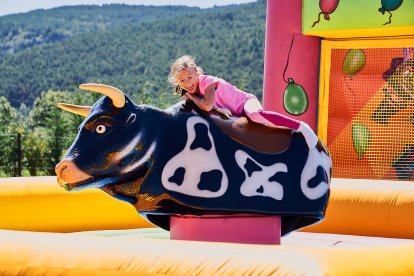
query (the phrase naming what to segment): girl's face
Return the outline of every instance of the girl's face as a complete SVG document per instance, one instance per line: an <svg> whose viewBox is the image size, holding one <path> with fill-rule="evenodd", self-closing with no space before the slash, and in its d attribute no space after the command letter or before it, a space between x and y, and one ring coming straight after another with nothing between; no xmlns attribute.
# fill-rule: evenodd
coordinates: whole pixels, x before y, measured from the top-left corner
<svg viewBox="0 0 414 276"><path fill-rule="evenodd" d="M182 70L177 74L177 83L185 90L192 94L197 92L198 88L198 74L195 69L196 68L186 68Z"/></svg>

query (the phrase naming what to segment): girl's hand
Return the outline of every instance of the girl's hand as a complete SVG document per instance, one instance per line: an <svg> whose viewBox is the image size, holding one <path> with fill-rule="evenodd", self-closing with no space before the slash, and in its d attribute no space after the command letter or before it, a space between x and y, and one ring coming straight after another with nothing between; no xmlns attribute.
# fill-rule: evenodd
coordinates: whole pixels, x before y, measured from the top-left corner
<svg viewBox="0 0 414 276"><path fill-rule="evenodd" d="M183 95L184 99L193 101L199 108L207 112L209 112L213 109L214 105L215 95L215 84L210 84L206 89L205 93L204 94L198 93L200 92L190 93L188 92Z"/></svg>
<svg viewBox="0 0 414 276"><path fill-rule="evenodd" d="M226 118L231 119L232 115L231 111L225 108L214 107L214 110L219 113L225 116Z"/></svg>
<svg viewBox="0 0 414 276"><path fill-rule="evenodd" d="M189 93L188 92L184 94L181 98L181 99L185 101L190 100Z"/></svg>

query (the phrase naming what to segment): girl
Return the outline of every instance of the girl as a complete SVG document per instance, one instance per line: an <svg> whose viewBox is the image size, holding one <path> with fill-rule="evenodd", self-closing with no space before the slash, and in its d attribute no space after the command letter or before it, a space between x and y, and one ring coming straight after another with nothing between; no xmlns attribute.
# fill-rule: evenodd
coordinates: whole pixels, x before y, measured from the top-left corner
<svg viewBox="0 0 414 276"><path fill-rule="evenodd" d="M186 55L176 60L171 66L168 80L176 88L176 93L181 95L184 91L182 98L185 100L191 100L200 108L208 112L215 108L230 118L231 115L240 116L245 115L253 121L259 123L267 125L287 127L302 133L307 143L309 148L315 147L318 141L317 137L310 127L305 123L271 111L264 111L260 102L254 95L241 90L224 80L210 75L205 75L202 69L197 66L193 57Z"/></svg>

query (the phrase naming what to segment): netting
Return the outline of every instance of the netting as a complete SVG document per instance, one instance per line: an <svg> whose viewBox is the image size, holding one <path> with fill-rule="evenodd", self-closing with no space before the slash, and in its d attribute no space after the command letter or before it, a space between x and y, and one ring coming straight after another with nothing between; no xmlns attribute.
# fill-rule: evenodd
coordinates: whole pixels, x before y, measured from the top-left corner
<svg viewBox="0 0 414 276"><path fill-rule="evenodd" d="M329 106L327 140L327 144L333 158L333 177L344 178L414 180L414 61L413 48L375 48L353 49L332 49L329 82Z"/></svg>

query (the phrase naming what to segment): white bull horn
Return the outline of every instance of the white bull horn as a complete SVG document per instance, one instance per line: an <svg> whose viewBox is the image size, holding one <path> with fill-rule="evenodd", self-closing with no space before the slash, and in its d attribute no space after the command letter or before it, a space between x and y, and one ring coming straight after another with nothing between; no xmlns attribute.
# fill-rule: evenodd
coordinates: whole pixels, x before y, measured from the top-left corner
<svg viewBox="0 0 414 276"><path fill-rule="evenodd" d="M82 106L70 104L62 103L58 103L57 106L62 109L68 111L72 113L86 117L89 113L91 108L90 106Z"/></svg>
<svg viewBox="0 0 414 276"><path fill-rule="evenodd" d="M86 83L88 84L82 84L78 87L82 89L100 93L105 95L112 99L113 105L118 108L122 108L125 104L125 96L123 92L117 88L107 85L91 83Z"/></svg>

